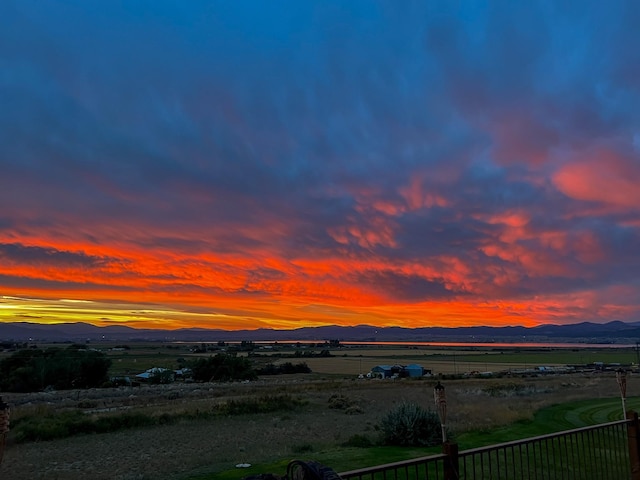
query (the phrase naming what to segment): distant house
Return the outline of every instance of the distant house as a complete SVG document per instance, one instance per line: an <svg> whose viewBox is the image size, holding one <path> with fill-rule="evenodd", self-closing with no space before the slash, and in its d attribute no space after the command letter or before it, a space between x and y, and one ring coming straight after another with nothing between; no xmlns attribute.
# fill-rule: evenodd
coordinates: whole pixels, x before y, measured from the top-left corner
<svg viewBox="0 0 640 480"><path fill-rule="evenodd" d="M392 371L392 367L388 365L379 365L372 368L371 371L373 375L373 376L377 376L383 378L388 378L392 377L393 373Z"/></svg>
<svg viewBox="0 0 640 480"><path fill-rule="evenodd" d="M173 381L175 375L173 371L165 368L159 367L154 367L149 369L142 373L135 375L135 377L143 381L150 381L154 379L158 379L162 378L168 381ZM165 383L164 381L159 383Z"/></svg>
<svg viewBox="0 0 640 480"><path fill-rule="evenodd" d="M174 370L174 374L176 379L183 379L191 377L193 372L190 368L181 368L183 369Z"/></svg>
<svg viewBox="0 0 640 480"><path fill-rule="evenodd" d="M399 377L402 378L409 377L414 378L418 378L431 373L431 370L425 369L420 365L416 364L410 364L405 366L403 365L379 365L372 368L371 372L372 376L377 376L383 378Z"/></svg>

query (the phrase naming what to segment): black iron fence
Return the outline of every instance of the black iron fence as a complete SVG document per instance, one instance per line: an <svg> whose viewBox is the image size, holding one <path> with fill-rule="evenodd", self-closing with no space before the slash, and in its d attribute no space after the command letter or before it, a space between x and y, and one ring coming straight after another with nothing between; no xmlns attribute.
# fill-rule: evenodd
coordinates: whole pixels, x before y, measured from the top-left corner
<svg viewBox="0 0 640 480"><path fill-rule="evenodd" d="M433 480L483 479L500 480L504 479L567 480L619 480L623 479L640 480L640 426L636 412L628 412L627 419L499 444L457 452L457 444L444 444L443 453L410 460L340 473L344 480Z"/></svg>

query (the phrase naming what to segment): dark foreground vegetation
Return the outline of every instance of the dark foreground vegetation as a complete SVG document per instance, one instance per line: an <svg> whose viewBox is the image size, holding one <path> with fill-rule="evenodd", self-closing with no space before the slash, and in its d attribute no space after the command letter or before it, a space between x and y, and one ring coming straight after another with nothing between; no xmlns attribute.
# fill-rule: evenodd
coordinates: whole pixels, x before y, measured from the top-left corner
<svg viewBox="0 0 640 480"><path fill-rule="evenodd" d="M175 424L184 421L212 420L216 417L259 414L274 412L292 412L308 403L304 399L286 394L278 394L234 399L216 404L209 408L159 414L127 411L100 415L88 415L86 410L79 409L60 412L45 407L39 408L15 421L13 427L13 435L16 443L52 440L87 434L106 433L136 428ZM440 424L436 413L414 403L404 402L388 411L376 428L379 432L379 437L373 440L358 434L346 441L346 446L396 445L401 446L431 446L438 445L440 441Z"/></svg>
<svg viewBox="0 0 640 480"><path fill-rule="evenodd" d="M75 344L65 348L53 347L44 349L34 348L22 349L0 360L0 391L25 393L47 390L62 390L131 385L131 380L124 381L122 377L109 377L109 371L113 361L103 352ZM188 375L188 379L197 382L255 381L259 375L271 375L305 373L311 373L311 369L304 362L296 364L285 362L277 365L270 363L261 366L256 364L251 358L238 356L234 353L217 353L208 357L199 357L187 362L181 357L179 364ZM165 384L174 381L174 372L170 369L161 368L156 370L146 381L151 384ZM117 347L125 351L129 348Z"/></svg>
<svg viewBox="0 0 640 480"><path fill-rule="evenodd" d="M111 362L104 353L88 349L80 345L72 345L64 349L55 347L44 349L29 349L21 350L0 361L0 390L11 392L30 392L43 390L47 388L62 389L98 387L108 380L108 372Z"/></svg>
<svg viewBox="0 0 640 480"><path fill-rule="evenodd" d="M199 358L191 363L190 366L194 380L200 382L224 381L239 380L256 380L257 374L252 365L251 361L245 357L239 357L229 354L220 353L206 358Z"/></svg>
<svg viewBox="0 0 640 480"><path fill-rule="evenodd" d="M175 424L181 421L210 420L216 417L254 414L284 411L292 411L305 404L305 400L286 394L280 395L265 395L240 399L235 399L220 403L206 409L197 409L186 411L156 414L152 413L130 411L103 415L89 415L82 410L58 412L44 408L39 409L18 419L12 427L16 443L51 440L86 434L105 433L136 428Z"/></svg>

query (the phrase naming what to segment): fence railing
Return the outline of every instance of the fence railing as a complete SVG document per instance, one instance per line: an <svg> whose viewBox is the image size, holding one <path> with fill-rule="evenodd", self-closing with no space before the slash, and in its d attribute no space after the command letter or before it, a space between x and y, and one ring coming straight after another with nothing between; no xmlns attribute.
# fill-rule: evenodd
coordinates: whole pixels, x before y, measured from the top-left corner
<svg viewBox="0 0 640 480"><path fill-rule="evenodd" d="M498 480L507 479L546 480L603 479L625 479L640 480L640 427L637 413L628 411L627 419L540 436L478 448L458 452L457 445L448 443L443 446L443 453L415 459L340 473L344 480L432 480L485 479Z"/></svg>

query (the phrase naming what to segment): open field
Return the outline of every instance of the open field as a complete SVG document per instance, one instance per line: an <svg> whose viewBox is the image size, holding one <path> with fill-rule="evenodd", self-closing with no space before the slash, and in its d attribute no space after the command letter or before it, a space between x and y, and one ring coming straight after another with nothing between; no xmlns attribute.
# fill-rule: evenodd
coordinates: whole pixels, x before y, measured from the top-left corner
<svg viewBox="0 0 640 480"><path fill-rule="evenodd" d="M357 380L356 375L378 364L419 363L439 374L464 373L467 369L482 371L580 362L581 357L591 361L630 363L636 353L604 349L600 351L479 351L438 349L366 348L333 350L334 357L285 358L257 357L256 361L305 361L314 370L312 374L265 377L251 383L161 385L28 394L2 394L12 406L13 428L0 472L0 479L46 479L238 479L249 472L233 467L242 461L256 465L253 471L283 472L281 467L291 458L317 458L340 471L425 454L426 450L379 447L360 448L343 446L357 435L376 442L378 434L376 426L385 413L400 401L412 401L430 408L436 378L393 380ZM489 378L445 378L450 425L462 448L541 433L541 429L559 429L621 417L618 389L613 371L541 376ZM134 412L176 420L159 425L38 442L16 443L20 420L33 415L55 414L66 411L81 411L93 418ZM140 366L140 371L152 366L176 367L177 359L193 357L187 349L153 345L132 346L129 351L110 351L117 373ZM210 416L200 415L230 401L285 394L301 401L299 406L265 413ZM640 409L639 387L635 375L629 375L628 408ZM351 408L331 408L330 398L339 394ZM544 410L547 420L536 418L536 412L556 404L559 410ZM568 402L581 402L566 412L560 407Z"/></svg>
<svg viewBox="0 0 640 480"><path fill-rule="evenodd" d="M432 370L433 374L461 374L474 371L491 372L542 366L590 364L595 362L629 364L637 362L637 351L633 348L582 348L578 345L574 348L542 348L538 347L514 348L473 347L411 346L350 346L334 348L319 347L297 348L293 345L280 345L274 350L255 349L253 358L257 363L306 362L315 373L334 375L356 375L369 372L376 365L385 364L389 365L415 363ZM110 376L134 375L153 367L176 369L184 363L199 357L213 355L224 350L216 350L205 353L193 353L189 350L197 344L147 342L132 342L126 345L127 350L117 349L121 344L98 343L87 346L105 352L112 362ZM323 349L329 350L332 356L328 357L308 356L312 352L318 354ZM66 344L38 345L39 348L55 347L66 348ZM0 352L0 359L9 355L9 352ZM247 356L247 352L236 353ZM294 356L296 350L301 356Z"/></svg>

